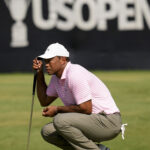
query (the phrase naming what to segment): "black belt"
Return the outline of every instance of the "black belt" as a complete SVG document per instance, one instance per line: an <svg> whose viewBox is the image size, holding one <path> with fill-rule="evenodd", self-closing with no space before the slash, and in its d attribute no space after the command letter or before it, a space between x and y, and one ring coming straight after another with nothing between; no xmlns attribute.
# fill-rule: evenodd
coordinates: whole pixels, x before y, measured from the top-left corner
<svg viewBox="0 0 150 150"><path fill-rule="evenodd" d="M106 114L105 112L102 112L98 114L105 115L109 115L116 114L121 115L120 112L115 112L111 114Z"/></svg>
<svg viewBox="0 0 150 150"><path fill-rule="evenodd" d="M119 113L121 112L114 112L116 113L112 113L115 114L122 115Z"/></svg>

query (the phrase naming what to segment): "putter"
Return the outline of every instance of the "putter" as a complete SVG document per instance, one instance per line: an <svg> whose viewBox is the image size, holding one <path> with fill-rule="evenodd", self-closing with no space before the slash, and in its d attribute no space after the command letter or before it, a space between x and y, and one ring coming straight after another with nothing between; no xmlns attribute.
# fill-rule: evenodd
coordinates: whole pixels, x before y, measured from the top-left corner
<svg viewBox="0 0 150 150"><path fill-rule="evenodd" d="M33 86L32 93L32 99L31 110L29 123L29 127L27 141L27 145L26 150L29 150L30 138L31 129L32 121L33 108L34 102L35 90L36 86L37 72L34 72Z"/></svg>

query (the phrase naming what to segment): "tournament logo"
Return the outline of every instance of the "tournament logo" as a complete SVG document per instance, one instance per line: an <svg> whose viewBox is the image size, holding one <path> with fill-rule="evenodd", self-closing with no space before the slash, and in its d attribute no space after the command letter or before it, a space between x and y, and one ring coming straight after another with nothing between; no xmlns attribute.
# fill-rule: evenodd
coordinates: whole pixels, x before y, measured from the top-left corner
<svg viewBox="0 0 150 150"><path fill-rule="evenodd" d="M10 14L12 18L15 22L12 26L11 29L11 41L10 46L13 47L24 47L29 45L29 43L27 37L28 37L27 34L27 27L25 23L22 21L25 19L27 11L28 8L31 0L5 0L6 6L8 7Z"/></svg>

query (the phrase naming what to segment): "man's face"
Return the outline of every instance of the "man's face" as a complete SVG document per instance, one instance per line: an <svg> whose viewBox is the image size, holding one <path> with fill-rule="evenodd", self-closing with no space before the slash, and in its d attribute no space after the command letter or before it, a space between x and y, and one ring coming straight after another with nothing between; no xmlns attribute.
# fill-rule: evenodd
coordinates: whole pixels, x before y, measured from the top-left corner
<svg viewBox="0 0 150 150"><path fill-rule="evenodd" d="M50 59L45 59L45 64L46 72L50 75L56 74L61 70L63 63L63 61L61 57L56 57L58 56L54 57Z"/></svg>

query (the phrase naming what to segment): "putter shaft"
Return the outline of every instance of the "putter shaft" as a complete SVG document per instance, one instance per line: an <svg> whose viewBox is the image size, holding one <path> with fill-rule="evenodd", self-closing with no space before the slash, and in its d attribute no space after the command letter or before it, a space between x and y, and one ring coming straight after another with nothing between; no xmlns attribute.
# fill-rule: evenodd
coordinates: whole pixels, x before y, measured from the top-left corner
<svg viewBox="0 0 150 150"><path fill-rule="evenodd" d="M36 85L37 72L35 72L34 74L33 87L32 91L33 89L32 94L32 99L31 110L29 123L29 127L27 141L27 145L26 150L29 150L30 138L31 131L32 121L33 110L34 102L35 91Z"/></svg>
<svg viewBox="0 0 150 150"><path fill-rule="evenodd" d="M29 124L29 128L28 132L27 145L27 149L25 150L29 150L30 138L31 131L32 121L33 112L34 100L34 95L32 95L32 99L31 110Z"/></svg>

